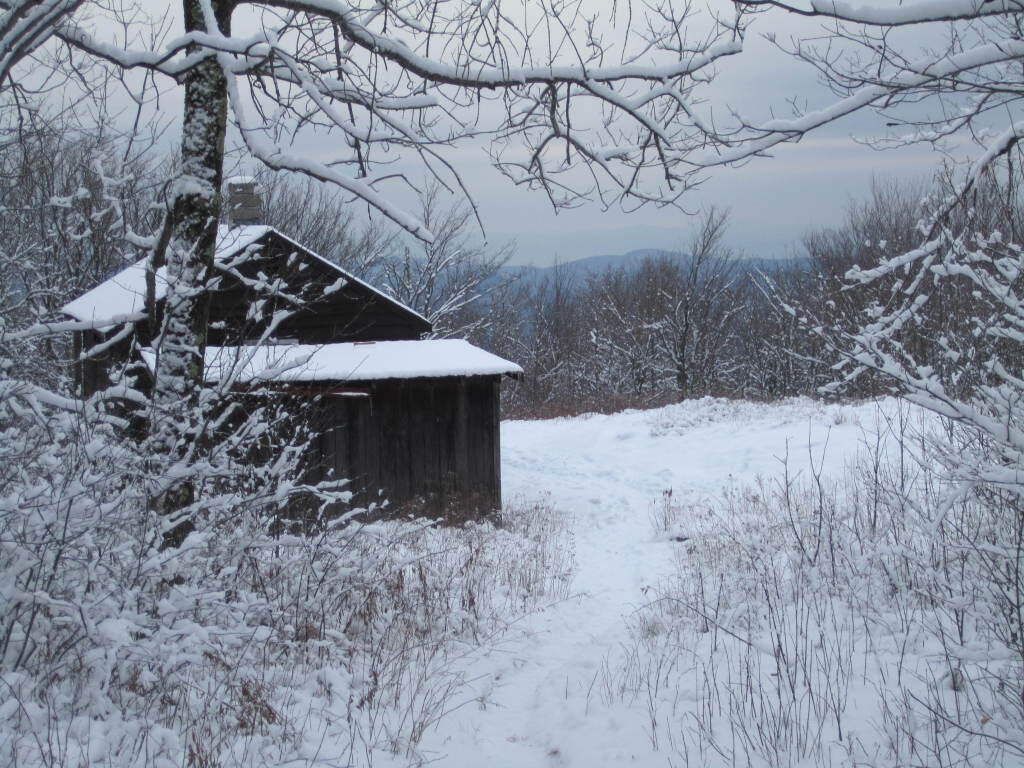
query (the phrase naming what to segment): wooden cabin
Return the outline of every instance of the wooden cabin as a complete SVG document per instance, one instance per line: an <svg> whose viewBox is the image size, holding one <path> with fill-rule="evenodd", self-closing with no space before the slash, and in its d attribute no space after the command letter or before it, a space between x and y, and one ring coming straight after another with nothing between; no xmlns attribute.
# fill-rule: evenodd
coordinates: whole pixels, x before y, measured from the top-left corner
<svg viewBox="0 0 1024 768"><path fill-rule="evenodd" d="M313 478L349 478L357 505L387 500L390 509L436 515L474 510L481 515L501 506L499 396L502 377L522 373L518 366L463 341L423 339L433 328L420 314L268 226L221 227L215 259L217 274L211 284L210 320L205 374L210 381L230 374L240 396L256 385L309 401L312 407L300 409L317 433L307 465ZM75 350L104 349L76 365L80 388L86 396L109 386L112 368L136 359L153 371L152 328L158 328L167 281L162 273L156 274L156 316L152 325L146 317L146 273L144 261L130 266L62 308L66 315L97 327L76 334Z"/></svg>

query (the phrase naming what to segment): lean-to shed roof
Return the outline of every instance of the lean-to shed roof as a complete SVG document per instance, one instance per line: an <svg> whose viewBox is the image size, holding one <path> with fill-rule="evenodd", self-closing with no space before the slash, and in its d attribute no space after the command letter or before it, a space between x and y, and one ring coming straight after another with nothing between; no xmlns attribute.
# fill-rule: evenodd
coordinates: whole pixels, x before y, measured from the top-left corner
<svg viewBox="0 0 1024 768"><path fill-rule="evenodd" d="M220 347L207 347L205 359L206 378L211 382L229 379L236 383L354 382L376 380L522 374L520 366L477 347L464 340L448 339L444 340L412 340L334 343L321 345L283 345ZM143 349L143 358L152 371L155 367L155 352Z"/></svg>

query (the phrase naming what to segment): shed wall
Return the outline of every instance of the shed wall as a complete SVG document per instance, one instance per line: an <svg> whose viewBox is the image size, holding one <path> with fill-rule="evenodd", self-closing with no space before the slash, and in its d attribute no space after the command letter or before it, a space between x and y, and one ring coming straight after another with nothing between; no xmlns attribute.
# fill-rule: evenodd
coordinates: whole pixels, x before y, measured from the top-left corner
<svg viewBox="0 0 1024 768"><path fill-rule="evenodd" d="M500 473L499 376L376 381L368 384L369 397L325 397L320 407L321 430L312 458L318 477L349 477L357 505L388 499L389 511L434 514L471 514L500 508Z"/></svg>

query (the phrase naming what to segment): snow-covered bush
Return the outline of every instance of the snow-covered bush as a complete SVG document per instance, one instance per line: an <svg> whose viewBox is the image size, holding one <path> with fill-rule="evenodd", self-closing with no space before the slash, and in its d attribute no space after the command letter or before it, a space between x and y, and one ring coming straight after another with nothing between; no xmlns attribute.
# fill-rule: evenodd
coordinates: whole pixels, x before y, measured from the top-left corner
<svg viewBox="0 0 1024 768"><path fill-rule="evenodd" d="M842 478L831 480L819 475L763 481L756 486L727 488L718 499L685 506L668 493L656 504L652 519L661 534L668 520L678 544L677 570L631 625L635 644L611 676L620 696L648 703L653 745L702 765L788 766L833 764L878 765L1001 765L1024 758L1024 637L1022 621L1024 518L1013 495L987 487L950 497L951 482L931 447L941 438L965 453L977 442L976 432L940 426L934 418L912 424L904 408Z"/></svg>
<svg viewBox="0 0 1024 768"><path fill-rule="evenodd" d="M928 203L920 247L884 253L879 263L851 269L846 279L877 294L855 321L807 324L838 356L836 392L853 392L864 380L885 382L911 403L933 413L929 426L911 428L901 411L888 439L881 439L840 484L816 474L800 480L786 476L751 489L730 489L712 507L677 510L667 495L651 516L657 527L685 541L677 578L635 622L636 647L617 673L621 695L647 696L654 745L667 742L687 759L756 765L844 764L873 765L989 765L1024 760L1024 498L1021 353L1024 306L1020 293L1024 249L1002 235L999 224L1018 232L1019 211L993 192L1011 193L978 170ZM665 712L677 713L681 691L692 691L698 705L683 726Z"/></svg>
<svg viewBox="0 0 1024 768"><path fill-rule="evenodd" d="M0 763L17 766L136 765L268 765L299 759L307 764L369 764L380 750L412 756L423 731L453 708L467 681L452 670L451 660L497 637L520 613L564 594L572 568L565 529L551 508L541 503L509 510L505 527L479 524L460 529L405 522L348 525L335 511L347 496L339 486L311 488L302 484L302 434L270 405L249 409L247 418L220 418L222 439L202 452L188 469L198 491L187 513L193 529L178 546L168 546L167 533L176 522L155 513L147 502L155 471L169 471L145 453L99 396L86 403L65 399L20 380L12 360L0 362L0 717ZM292 525L300 500L304 526ZM274 451L252 451L255 444L274 445Z"/></svg>
<svg viewBox="0 0 1024 768"><path fill-rule="evenodd" d="M86 404L68 400L55 409L56 397L14 378L8 361L0 387L0 466L0 586L2 597L0 677L8 693L2 715L2 751L11 764L83 764L98 760L126 764L180 764L182 755L220 749L232 728L210 739L199 732L237 718L241 732L288 725L284 715L272 714L275 704L254 692L266 684L259 658L275 640L271 589L259 582L261 551L280 542L270 537L269 523L282 508L280 497L268 492L269 474L262 478L263 488L238 467L232 478L228 459L207 462L209 492L190 510L195 530L180 547L165 546L169 522L151 511L144 494L151 463L102 410L100 398ZM310 567L324 556L304 554L301 563ZM275 473L282 484L295 463ZM258 699L263 710L248 713Z"/></svg>

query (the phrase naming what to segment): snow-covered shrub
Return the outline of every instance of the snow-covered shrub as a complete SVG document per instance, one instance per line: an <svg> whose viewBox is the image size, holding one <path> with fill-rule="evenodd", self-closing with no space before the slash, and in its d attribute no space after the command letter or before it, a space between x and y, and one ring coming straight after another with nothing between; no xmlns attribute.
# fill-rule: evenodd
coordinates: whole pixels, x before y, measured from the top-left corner
<svg viewBox="0 0 1024 768"><path fill-rule="evenodd" d="M722 497L690 506L662 498L679 508L657 515L671 518L679 538L676 574L659 588L653 602L633 619L634 646L611 675L621 697L648 703L652 742L699 764L771 766L838 764L875 765L997 765L1024 758L1024 651L1022 621L1024 518L1012 494L984 487L951 499L948 476L932 451L938 426L910 426L904 409L889 426L896 435L877 439L841 479L787 477L723 491ZM975 433L947 427L941 436L965 452L978 440Z"/></svg>
<svg viewBox="0 0 1024 768"><path fill-rule="evenodd" d="M266 765L301 759L305 764L369 764L380 750L412 756L423 731L452 709L467 682L451 662L499 635L516 615L565 595L572 568L570 543L561 517L546 504L516 504L507 511L503 527L482 523L459 529L418 522L345 524L345 517L308 518L310 496L337 507L345 498L344 490L310 488L301 484L301 434L270 409L251 409L190 470L200 492L189 513L194 529L179 546L166 546L169 523L146 504L154 464L97 401L66 401L17 379L9 360L0 372L0 721L0 763L19 766L134 765ZM293 526L295 498L303 499L306 525ZM257 438L277 446L271 454L250 449Z"/></svg>
<svg viewBox="0 0 1024 768"><path fill-rule="evenodd" d="M1024 505L1021 353L1024 306L1020 296L1024 248L1004 238L1000 226L1017 233L1020 208L1006 203L1018 182L1001 185L975 171L961 185L942 189L919 227L922 243L882 253L880 263L851 268L845 280L876 298L844 323L818 320L807 327L840 358L832 392L854 392L866 382L883 382L908 401L942 417L923 429L910 428L903 410L892 425L893 438L877 438L864 459L839 483L819 475L766 481L754 488L731 489L710 505L677 511L665 499L652 517L662 533L670 522L683 543L678 576L635 622L636 645L617 672L620 695L647 696L654 745L667 742L687 760L768 766L836 763L866 765L991 765L1024 760ZM687 722L677 726L681 690L698 701ZM969 193L976 207L963 206Z"/></svg>
<svg viewBox="0 0 1024 768"><path fill-rule="evenodd" d="M255 564L261 551L276 544L268 524L281 505L240 472L234 482L222 470L208 481L212 491L191 510L196 530L178 547L164 546L169 522L149 510L143 486L150 467L136 444L122 434L93 403L72 403L77 409L51 408L52 396L6 375L0 385L0 466L0 586L2 590L0 679L7 692L0 718L0 751L11 764L81 765L98 760L122 764L181 764L183 755L198 763L204 750L219 750L240 732L252 738L264 730L286 731L288 720L271 699L260 658L274 638L275 617ZM203 727L219 731L216 738L200 735Z"/></svg>

